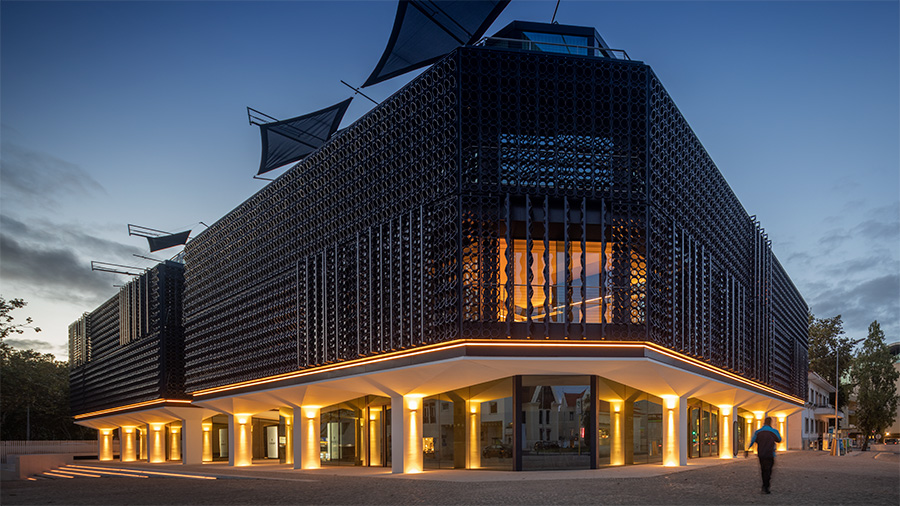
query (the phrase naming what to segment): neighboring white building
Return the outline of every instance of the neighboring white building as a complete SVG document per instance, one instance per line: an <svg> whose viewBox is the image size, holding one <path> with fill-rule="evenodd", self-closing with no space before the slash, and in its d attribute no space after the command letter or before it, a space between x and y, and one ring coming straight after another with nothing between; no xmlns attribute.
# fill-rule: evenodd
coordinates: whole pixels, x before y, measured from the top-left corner
<svg viewBox="0 0 900 506"><path fill-rule="evenodd" d="M896 439L900 438L900 407L899 405L895 416L894 423L886 430L885 439ZM894 366L895 370L900 370L900 341L894 342L888 345L890 351L894 358ZM900 378L895 383L897 391L900 391Z"/></svg>
<svg viewBox="0 0 900 506"><path fill-rule="evenodd" d="M835 409L830 397L835 393L835 387L815 372L809 371L808 375L806 403L803 410L791 415L789 425L790 430L789 439L790 449L804 449L819 448L816 444L820 438L827 441L828 427L833 424L833 420L835 416ZM840 418L844 418L843 414L839 414Z"/></svg>

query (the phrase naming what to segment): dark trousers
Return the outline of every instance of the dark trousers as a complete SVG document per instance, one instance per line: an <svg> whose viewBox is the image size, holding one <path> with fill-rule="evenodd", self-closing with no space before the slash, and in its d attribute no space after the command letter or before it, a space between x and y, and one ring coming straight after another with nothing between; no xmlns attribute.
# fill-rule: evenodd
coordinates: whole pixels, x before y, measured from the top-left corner
<svg viewBox="0 0 900 506"><path fill-rule="evenodd" d="M762 483L763 487L767 492L770 488L770 482L773 468L774 464L774 457L759 457L759 461L762 478Z"/></svg>

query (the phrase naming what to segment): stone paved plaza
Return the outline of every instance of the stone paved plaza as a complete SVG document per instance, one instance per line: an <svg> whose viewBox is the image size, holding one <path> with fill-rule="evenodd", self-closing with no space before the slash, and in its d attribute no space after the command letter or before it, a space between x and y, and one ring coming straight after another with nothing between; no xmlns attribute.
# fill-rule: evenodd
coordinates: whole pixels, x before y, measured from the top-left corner
<svg viewBox="0 0 900 506"><path fill-rule="evenodd" d="M22 504L135 505L168 504L295 504L323 505L338 504L495 504L499 505L642 504L834 504L897 505L900 501L900 459L898 454L871 452L832 457L823 452L791 452L778 456L771 495L762 495L756 457L726 461L707 459L676 470L659 466L637 466L589 471L502 472L496 471L431 471L416 475L392 475L376 468L329 468L313 471L294 471L283 465L262 465L237 469L218 464L199 466L128 464L113 463L108 467L177 472L215 476L218 480L203 480L155 477L143 478L103 477L10 482L2 483L2 505L7 506ZM97 462L79 461L92 466Z"/></svg>

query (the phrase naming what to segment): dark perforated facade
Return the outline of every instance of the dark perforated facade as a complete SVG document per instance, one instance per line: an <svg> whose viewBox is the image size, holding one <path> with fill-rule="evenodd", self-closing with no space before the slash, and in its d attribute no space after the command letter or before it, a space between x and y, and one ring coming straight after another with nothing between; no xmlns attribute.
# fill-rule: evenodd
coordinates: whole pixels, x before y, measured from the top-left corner
<svg viewBox="0 0 900 506"><path fill-rule="evenodd" d="M772 253L770 243L760 225L747 214L651 69L642 62L479 47L460 47L186 245L184 306L186 386L188 392L386 352L462 338L556 340L651 341L802 398L806 389L806 304ZM596 250L600 272L584 268Z"/></svg>
<svg viewBox="0 0 900 506"><path fill-rule="evenodd" d="M186 399L184 384L184 343L182 321L183 265L173 262L166 262L156 266L127 284L117 294L92 312L85 314L76 324L85 329L85 339L88 359L70 368L70 408L73 415L160 399Z"/></svg>

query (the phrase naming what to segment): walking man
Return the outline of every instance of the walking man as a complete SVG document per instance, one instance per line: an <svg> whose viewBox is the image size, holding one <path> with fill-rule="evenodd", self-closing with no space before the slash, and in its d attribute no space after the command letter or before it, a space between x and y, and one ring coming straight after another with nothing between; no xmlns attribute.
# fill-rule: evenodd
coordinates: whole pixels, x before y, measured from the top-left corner
<svg viewBox="0 0 900 506"><path fill-rule="evenodd" d="M764 421L764 425L758 430L754 432L750 445L757 444L757 452L762 478L762 493L770 494L770 482L776 451L776 444L782 441L780 433L771 426L772 421L772 417L766 417Z"/></svg>

